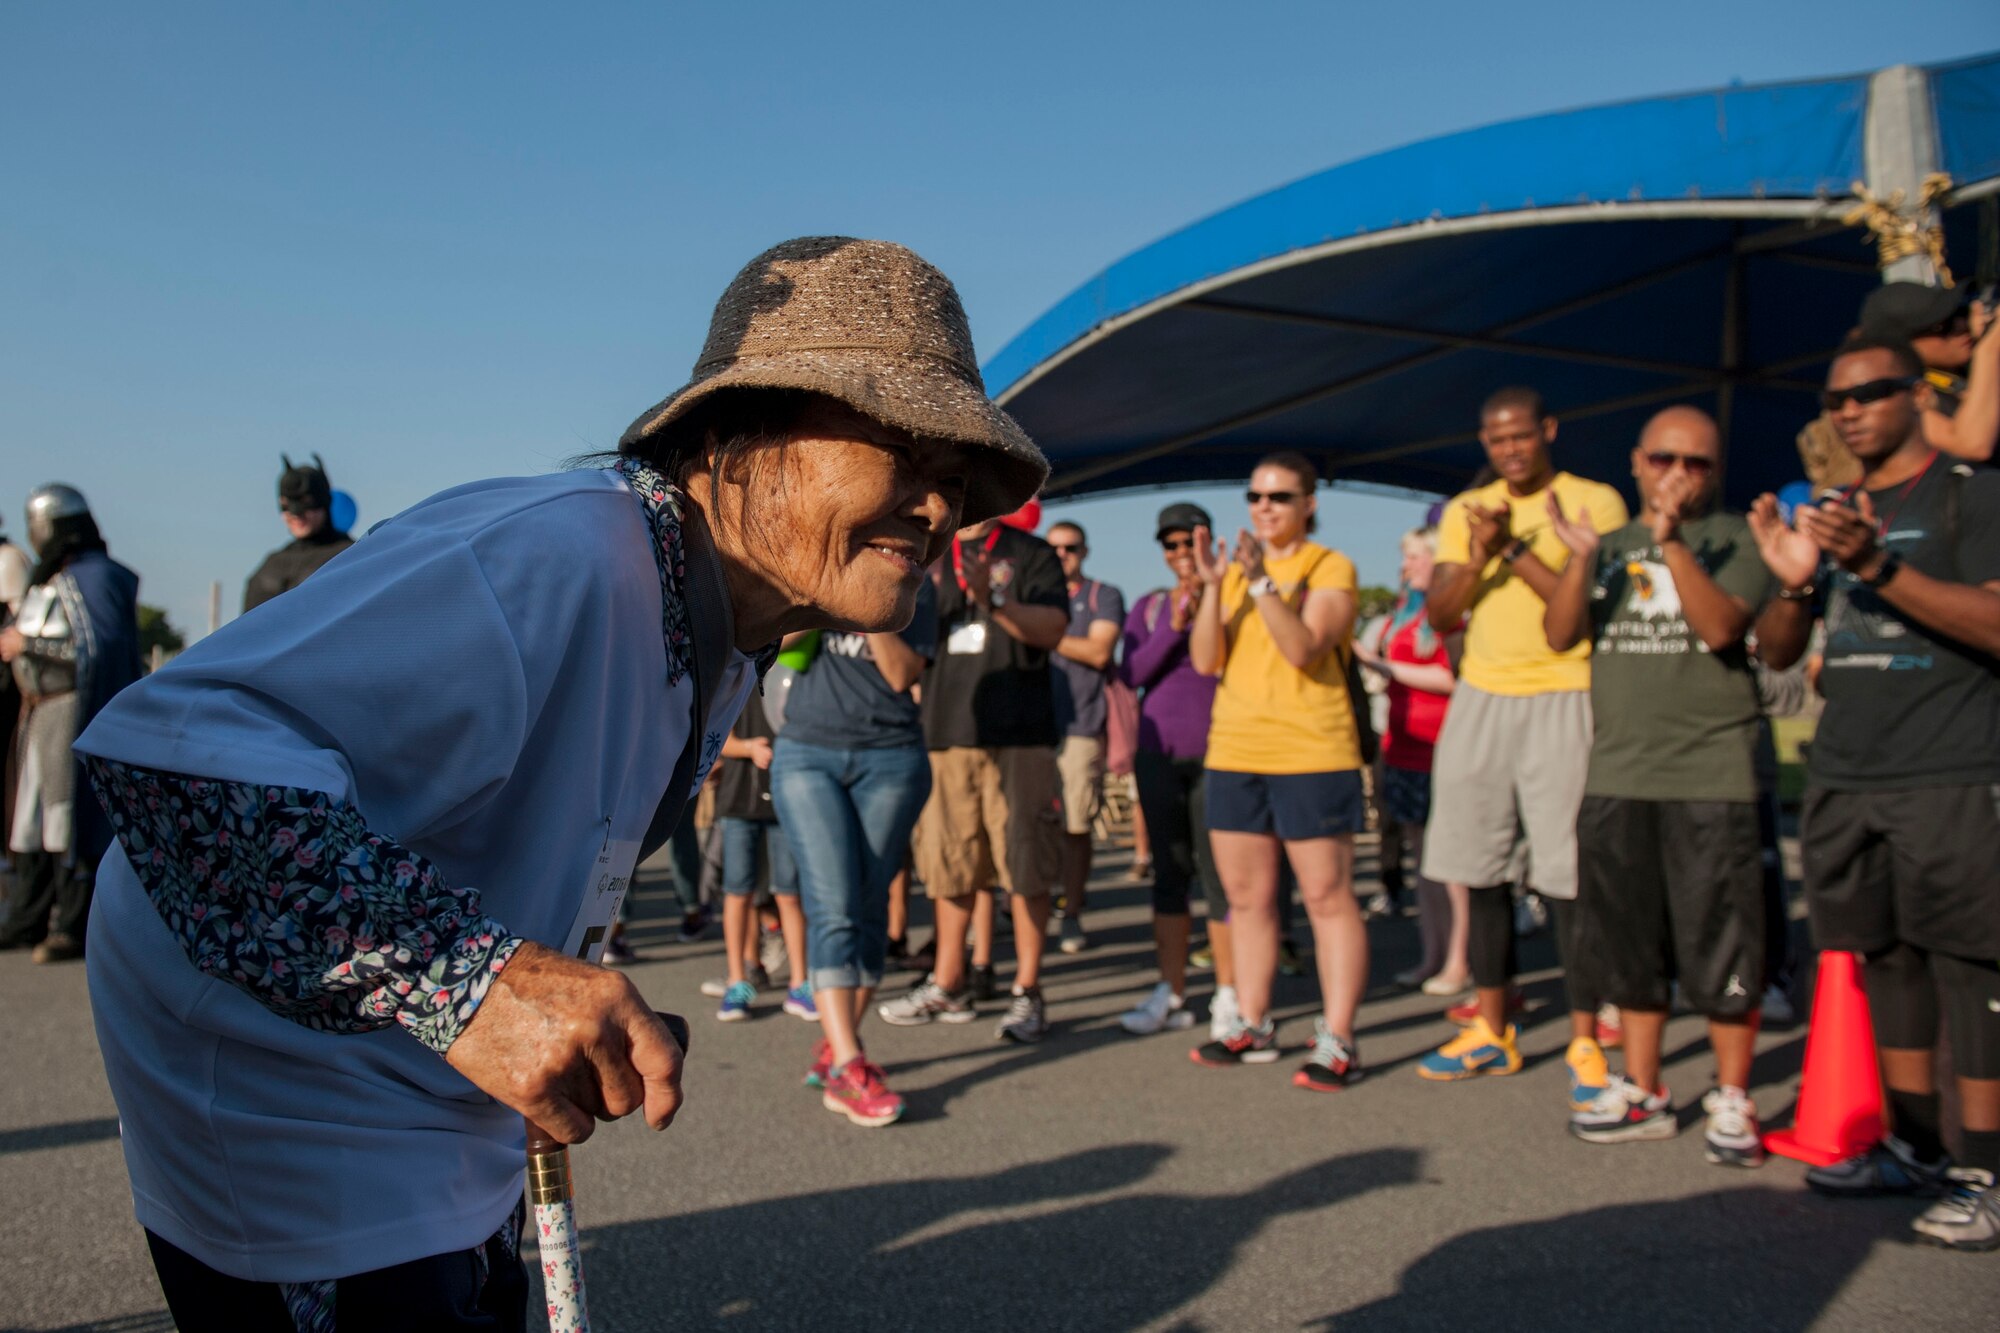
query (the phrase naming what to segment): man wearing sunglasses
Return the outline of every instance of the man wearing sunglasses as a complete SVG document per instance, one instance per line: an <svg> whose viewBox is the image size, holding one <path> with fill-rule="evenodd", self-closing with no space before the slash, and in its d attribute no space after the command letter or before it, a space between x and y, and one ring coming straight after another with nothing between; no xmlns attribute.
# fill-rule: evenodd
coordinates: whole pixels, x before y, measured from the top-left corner
<svg viewBox="0 0 2000 1333"><path fill-rule="evenodd" d="M2000 910L2000 492L2000 473L1943 459L1925 438L1919 355L1905 342L1858 338L1836 355L1826 381L1825 409L1864 471L1859 483L1797 508L1788 527L1768 494L1754 504L1749 518L1761 555L1784 589L1758 620L1759 654L1781 670L1804 653L1818 595L1827 636L1819 687L1827 702L1810 752L1801 822L1804 885L1817 947L1861 954L1893 1133L1859 1157L1806 1172L1809 1185L1826 1195L1943 1195L1912 1224L1923 1239L1962 1250L2000 1250ZM1962 1122L1963 1162L1954 1169L1942 1140L1934 1054L1941 1027L1950 1044Z"/></svg>
<svg viewBox="0 0 2000 1333"><path fill-rule="evenodd" d="M1061 873L1063 896L1059 944L1063 953L1080 953L1089 943L1081 922L1092 861L1092 827L1101 807L1107 748L1108 707L1105 682L1112 671L1125 616L1124 597L1118 588L1084 576L1083 564L1089 550L1084 530L1076 523L1060 522L1050 528L1047 539L1060 564L1068 593L1069 622L1050 659L1052 689L1057 721L1063 733L1057 755L1065 825Z"/></svg>
<svg viewBox="0 0 2000 1333"><path fill-rule="evenodd" d="M1498 480L1452 499L1441 518L1436 568L1426 610L1434 631L1447 635L1466 622L1460 677L1434 751L1432 816L1421 873L1439 882L1471 885L1468 947L1476 999L1465 1032L1418 1063L1421 1077L1443 1081L1516 1073L1523 1063L1506 1013L1516 957L1510 885L1526 876L1556 908L1560 941L1576 894L1576 824L1591 736L1589 643L1553 650L1543 632L1544 606L1571 554L1550 523L1549 498L1559 496L1564 513L1600 533L1616 531L1629 521L1623 498L1612 487L1556 471L1549 456L1558 426L1533 389L1514 387L1494 392L1481 409L1479 438ZM1605 1062L1594 1036L1597 1001L1571 977L1572 1099L1594 1097L1604 1081Z"/></svg>
<svg viewBox="0 0 2000 1333"><path fill-rule="evenodd" d="M1965 288L1929 286L1912 282L1893 282L1875 289L1861 305L1860 334L1871 339L1908 341L1922 361L1924 382L1930 387L1928 401L1922 403L1922 431L1927 442L1942 453L1975 462L1991 461L2000 429L2000 336L1988 336L1994 324L1992 308L1985 302L1971 299Z"/></svg>
<svg viewBox="0 0 2000 1333"><path fill-rule="evenodd" d="M1674 1138L1679 1129L1671 1095L1660 1079L1662 1037L1676 978L1687 1006L1707 1017L1718 1085L1704 1096L1706 1155L1711 1163L1754 1168L1765 1159L1756 1112L1747 1091L1763 989L1764 909L1755 763L1760 697L1744 640L1772 585L1742 517L1714 511L1721 450L1716 423L1696 407L1668 407L1648 421L1631 459L1643 510L1637 520L1605 536L1565 514L1556 495L1547 501L1551 522L1572 555L1548 601L1543 625L1552 651L1590 642L1594 732L1577 831L1579 873L1574 948L1590 960L1594 981L1623 1017L1625 1074L1608 1076L1602 1092L1570 1116L1571 1133L1588 1143Z"/></svg>

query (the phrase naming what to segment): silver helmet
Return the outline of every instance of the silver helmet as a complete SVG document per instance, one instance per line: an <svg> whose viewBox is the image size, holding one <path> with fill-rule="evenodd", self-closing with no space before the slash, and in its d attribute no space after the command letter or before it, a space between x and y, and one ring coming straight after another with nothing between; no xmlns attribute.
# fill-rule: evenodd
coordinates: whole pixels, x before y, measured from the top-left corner
<svg viewBox="0 0 2000 1333"><path fill-rule="evenodd" d="M27 532L28 540L38 553L46 550L54 535L54 523L59 519L90 514L88 502L80 491L66 484L52 483L38 488L29 494L26 507Z"/></svg>

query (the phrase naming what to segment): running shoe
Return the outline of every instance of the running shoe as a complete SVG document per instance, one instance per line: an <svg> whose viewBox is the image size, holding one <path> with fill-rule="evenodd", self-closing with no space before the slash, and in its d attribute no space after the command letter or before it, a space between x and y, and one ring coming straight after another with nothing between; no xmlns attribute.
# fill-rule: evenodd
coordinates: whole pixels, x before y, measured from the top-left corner
<svg viewBox="0 0 2000 1333"><path fill-rule="evenodd" d="M638 955L623 938L620 937L607 941L602 958L603 965L619 967L635 964L638 960Z"/></svg>
<svg viewBox="0 0 2000 1333"><path fill-rule="evenodd" d="M1240 1021L1240 1010L1235 987L1218 987L1211 998L1210 1007L1210 1041L1219 1042L1224 1040Z"/></svg>
<svg viewBox="0 0 2000 1333"><path fill-rule="evenodd" d="M896 1026L920 1026L936 1020L948 1023L964 1023L972 1021L976 1016L970 991L966 990L954 994L946 992L936 984L934 975L929 975L902 998L879 1005L878 1012L884 1021Z"/></svg>
<svg viewBox="0 0 2000 1333"><path fill-rule="evenodd" d="M765 930L762 934L759 945L759 962L768 976L775 977L789 969L789 956L782 931Z"/></svg>
<svg viewBox="0 0 2000 1333"><path fill-rule="evenodd" d="M1947 1171L1949 1191L1912 1223L1912 1228L1927 1242L1958 1250L1982 1252L2000 1249L2000 1188L1996 1188L1994 1174L1985 1170L1969 1168L1952 1168Z"/></svg>
<svg viewBox="0 0 2000 1333"><path fill-rule="evenodd" d="M1827 1166L1809 1168L1805 1173L1806 1184L1817 1192L1831 1196L1861 1197L1883 1195L1937 1196L1949 1189L1950 1158L1946 1156L1931 1164L1919 1163L1909 1145L1889 1134L1865 1152Z"/></svg>
<svg viewBox="0 0 2000 1333"><path fill-rule="evenodd" d="M1444 997L1464 994L1471 988L1472 982L1469 974L1460 974L1455 977L1441 973L1425 980L1420 988L1423 994L1438 997Z"/></svg>
<svg viewBox="0 0 2000 1333"><path fill-rule="evenodd" d="M998 994L997 982L993 965L989 963L984 965L974 965L971 969L971 997L978 1002L986 1002L995 999Z"/></svg>
<svg viewBox="0 0 2000 1333"><path fill-rule="evenodd" d="M813 1088L824 1088L833 1065L833 1051L829 1040L822 1038L815 1043L812 1062L803 1080L805 1086Z"/></svg>
<svg viewBox="0 0 2000 1333"><path fill-rule="evenodd" d="M678 930L678 939L684 943L689 943L702 939L706 933L708 924L707 914L700 906L685 911Z"/></svg>
<svg viewBox="0 0 2000 1333"><path fill-rule="evenodd" d="M1476 994L1458 1004L1450 1007L1445 1011L1445 1017L1454 1024L1461 1026L1469 1026L1480 1018ZM1518 989L1510 991L1507 998L1506 1013L1509 1017L1522 1013L1526 1008L1525 994Z"/></svg>
<svg viewBox="0 0 2000 1333"><path fill-rule="evenodd" d="M866 1127L883 1127L899 1119L905 1110L904 1100L887 1089L881 1069L862 1056L831 1072L823 1090L822 1104L826 1109L845 1115L852 1123Z"/></svg>
<svg viewBox="0 0 2000 1333"><path fill-rule="evenodd" d="M1289 938L1280 942L1278 969L1280 974L1289 977L1297 977L1303 975L1305 968L1298 948Z"/></svg>
<svg viewBox="0 0 2000 1333"><path fill-rule="evenodd" d="M811 985L807 983L790 988L783 1003L783 1012L806 1021L817 1022L819 1017Z"/></svg>
<svg viewBox="0 0 2000 1333"><path fill-rule="evenodd" d="M1065 914L1061 921L1059 950L1065 954L1079 954L1088 948L1088 939L1079 918Z"/></svg>
<svg viewBox="0 0 2000 1333"><path fill-rule="evenodd" d="M748 964L745 970L746 979L751 986L760 992L774 988L769 971L761 961L755 961Z"/></svg>
<svg viewBox="0 0 2000 1333"><path fill-rule="evenodd" d="M1037 986L1024 989L1015 987L1009 1009L996 1029L995 1040L1009 1040L1024 1044L1039 1043L1049 1030L1041 988Z"/></svg>
<svg viewBox="0 0 2000 1333"><path fill-rule="evenodd" d="M1786 1026L1797 1022L1796 1011L1785 989L1776 982L1766 987L1761 1004L1761 1019L1766 1026Z"/></svg>
<svg viewBox="0 0 2000 1333"><path fill-rule="evenodd" d="M1188 960L1188 966L1196 970L1212 970L1214 966L1214 952L1211 946L1205 944L1191 953Z"/></svg>
<svg viewBox="0 0 2000 1333"><path fill-rule="evenodd" d="M1425 1079L1435 1081L1456 1081L1484 1075L1510 1075L1519 1071L1523 1061L1516 1044L1516 1028L1510 1024L1502 1034L1495 1034L1485 1021L1476 1017L1465 1030L1418 1062L1417 1073Z"/></svg>
<svg viewBox="0 0 2000 1333"><path fill-rule="evenodd" d="M1575 1113L1587 1110L1603 1092L1611 1080L1608 1065L1600 1044L1591 1038L1578 1037L1571 1039L1565 1055L1570 1087L1569 1098L1570 1110Z"/></svg>
<svg viewBox="0 0 2000 1333"><path fill-rule="evenodd" d="M706 997L720 999L728 993L731 984L726 977L707 979L700 983L700 993Z"/></svg>
<svg viewBox="0 0 2000 1333"><path fill-rule="evenodd" d="M1704 1135L1706 1160L1713 1164L1752 1168L1762 1166L1766 1156L1761 1140L1761 1132L1754 1103L1742 1088L1723 1086L1711 1090L1703 1097L1702 1106L1707 1117Z"/></svg>
<svg viewBox="0 0 2000 1333"><path fill-rule="evenodd" d="M1668 1090L1663 1087L1650 1095L1622 1075L1614 1075L1599 1097L1589 1107L1571 1114L1569 1125L1571 1134L1589 1143L1608 1144L1631 1141L1670 1139L1678 1133L1678 1125Z"/></svg>
<svg viewBox="0 0 2000 1333"><path fill-rule="evenodd" d="M1223 1038L1202 1045L1190 1051L1190 1059L1197 1064L1213 1067L1231 1067L1239 1065L1273 1063L1279 1058L1274 1020L1267 1015L1262 1025L1254 1027L1244 1023L1239 1016Z"/></svg>
<svg viewBox="0 0 2000 1333"><path fill-rule="evenodd" d="M750 1010L757 991L747 982L737 982L727 987L716 1015L717 1020L727 1022L743 1021L752 1017Z"/></svg>
<svg viewBox="0 0 2000 1333"><path fill-rule="evenodd" d="M1387 892L1378 892L1369 896L1363 904L1363 918L1372 919L1386 918L1395 914L1395 903Z"/></svg>
<svg viewBox="0 0 2000 1333"><path fill-rule="evenodd" d="M1607 1003L1600 1006L1595 1017L1595 1033L1598 1044L1605 1049L1619 1049L1623 1042L1622 1016L1616 1007Z"/></svg>
<svg viewBox="0 0 2000 1333"><path fill-rule="evenodd" d="M1359 1080L1362 1072L1352 1039L1339 1037L1329 1029L1323 1017L1315 1020L1315 1046L1305 1065L1295 1072L1292 1082L1295 1086L1312 1091L1337 1092Z"/></svg>
<svg viewBox="0 0 2000 1333"><path fill-rule="evenodd" d="M1165 1030L1180 1030L1192 1026L1195 1017L1184 1006L1184 998L1174 993L1169 983L1159 982L1139 1005L1121 1016L1120 1023L1125 1030L1136 1035L1149 1035Z"/></svg>

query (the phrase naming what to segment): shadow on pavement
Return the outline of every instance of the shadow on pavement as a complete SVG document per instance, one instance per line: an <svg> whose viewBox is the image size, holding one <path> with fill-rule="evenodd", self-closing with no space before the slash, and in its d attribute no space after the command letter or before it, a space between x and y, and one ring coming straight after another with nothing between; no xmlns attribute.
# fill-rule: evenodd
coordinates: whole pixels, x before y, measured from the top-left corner
<svg viewBox="0 0 2000 1333"><path fill-rule="evenodd" d="M0 1131L0 1156L44 1149L60 1148L115 1138L119 1137L119 1123L115 1116Z"/></svg>
<svg viewBox="0 0 2000 1333"><path fill-rule="evenodd" d="M1803 1329L1825 1310L1875 1245L1907 1224L1908 1208L1895 1212L1819 1202L1790 1189L1725 1189L1670 1201L1592 1208L1551 1220L1492 1227L1458 1236L1406 1268L1397 1294L1347 1311L1332 1313L1304 1327L1327 1330L1388 1330L1466 1327L1532 1330L1591 1327ZM1775 1263L1771 1242L1782 1236L1784 1260Z"/></svg>
<svg viewBox="0 0 2000 1333"><path fill-rule="evenodd" d="M1088 1151L987 1175L888 1182L586 1231L592 1314L611 1328L795 1329L802 1327L1119 1330L1141 1326L1200 1296L1230 1269L1240 1248L1252 1243L1267 1223L1286 1214L1329 1208L1378 1189L1414 1183L1420 1176L1420 1153L1394 1148L1332 1157L1243 1192L1223 1195L1133 1194L1082 1202L1056 1212L975 1221L942 1230L970 1211L1010 1208L1124 1188L1150 1176L1173 1151L1163 1144L1136 1144Z"/></svg>

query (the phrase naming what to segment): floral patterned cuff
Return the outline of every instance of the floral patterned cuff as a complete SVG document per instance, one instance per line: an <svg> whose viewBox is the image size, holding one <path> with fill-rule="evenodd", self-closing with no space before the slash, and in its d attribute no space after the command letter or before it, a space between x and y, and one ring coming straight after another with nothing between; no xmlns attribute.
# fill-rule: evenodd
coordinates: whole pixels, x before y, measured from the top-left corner
<svg viewBox="0 0 2000 1333"><path fill-rule="evenodd" d="M145 892L198 971L234 984L272 1011L311 1029L361 1033L399 1024L440 1055L447 1051L523 941L481 912L478 891L448 886L434 864L368 828L356 808L323 792L195 777L85 757L88 777Z"/></svg>

